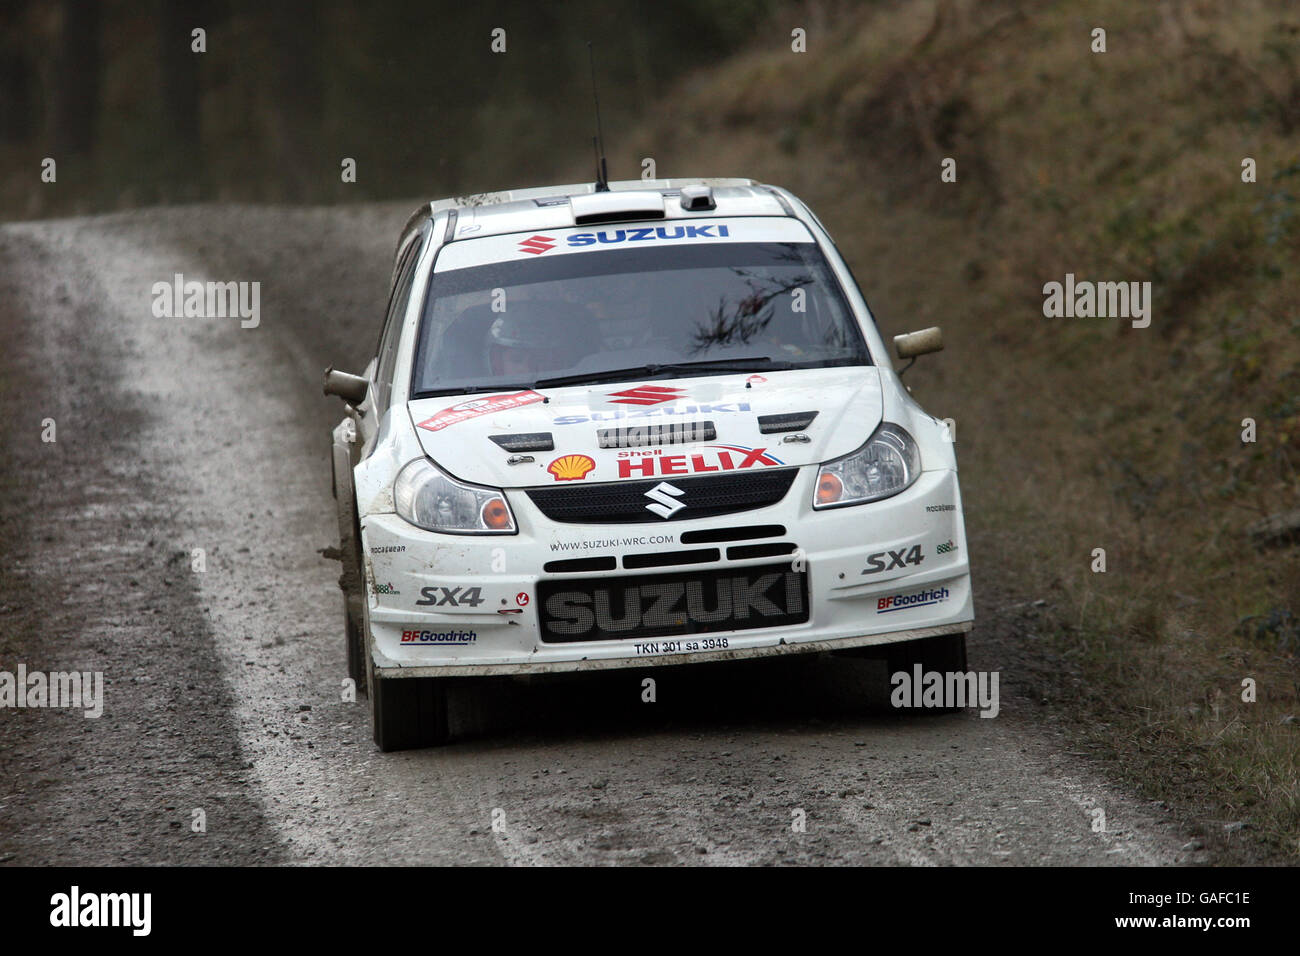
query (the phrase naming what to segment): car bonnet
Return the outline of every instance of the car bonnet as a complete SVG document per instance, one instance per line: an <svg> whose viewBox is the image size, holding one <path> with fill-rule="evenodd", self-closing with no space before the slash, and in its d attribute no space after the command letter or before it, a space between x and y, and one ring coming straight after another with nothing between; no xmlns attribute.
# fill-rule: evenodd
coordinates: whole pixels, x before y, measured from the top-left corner
<svg viewBox="0 0 1300 956"><path fill-rule="evenodd" d="M857 366L635 381L576 387L514 390L462 397L446 396L412 400L407 406L424 452L446 471L466 482L508 488L604 482L807 465L846 455L862 445L882 419L881 385L877 368Z"/></svg>

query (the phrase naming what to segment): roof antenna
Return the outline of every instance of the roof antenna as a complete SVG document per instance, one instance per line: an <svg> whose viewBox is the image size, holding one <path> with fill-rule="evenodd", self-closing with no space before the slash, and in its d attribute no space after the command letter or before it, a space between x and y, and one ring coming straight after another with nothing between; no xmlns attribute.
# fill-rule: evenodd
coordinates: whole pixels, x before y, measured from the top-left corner
<svg viewBox="0 0 1300 956"><path fill-rule="evenodd" d="M596 173L595 192L602 192L609 191L606 159L604 152L603 135L601 124L592 43L588 40L587 45L591 71L596 123L596 135L593 139L593 146L596 157Z"/></svg>

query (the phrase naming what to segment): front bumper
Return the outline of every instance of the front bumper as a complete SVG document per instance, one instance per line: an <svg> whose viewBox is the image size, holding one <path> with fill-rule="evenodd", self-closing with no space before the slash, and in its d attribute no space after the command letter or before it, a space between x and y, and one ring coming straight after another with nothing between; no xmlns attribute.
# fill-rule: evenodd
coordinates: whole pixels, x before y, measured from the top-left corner
<svg viewBox="0 0 1300 956"><path fill-rule="evenodd" d="M510 536L455 536L422 531L392 514L368 515L361 521L367 589L367 620L374 663L387 676L464 676L538 673L723 660L860 647L970 630L974 616L958 477L953 471L927 471L904 493L870 504L815 512L810 505L817 468L803 467L782 502L737 514L686 521L649 520L638 524L582 525L553 522L540 513L524 493L507 492L520 532ZM721 559L707 563L627 570L626 557L681 552L683 532L780 524L785 534L736 543L792 542L807 574L808 621L793 625L646 638L633 632L624 640L543 642L536 599L539 581L556 578L574 581L632 576L651 582L655 575L772 565L773 557L726 560L727 545L719 546ZM613 557L615 570L546 572L548 562ZM888 552L914 558L900 566Z"/></svg>

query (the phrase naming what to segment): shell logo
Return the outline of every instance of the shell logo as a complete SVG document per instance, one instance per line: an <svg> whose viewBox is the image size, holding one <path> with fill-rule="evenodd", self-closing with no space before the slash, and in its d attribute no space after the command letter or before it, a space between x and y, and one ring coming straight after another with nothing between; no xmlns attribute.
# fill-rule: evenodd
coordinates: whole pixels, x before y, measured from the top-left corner
<svg viewBox="0 0 1300 956"><path fill-rule="evenodd" d="M595 468L595 460L586 455L576 454L569 454L556 459L549 464L547 470L558 481L578 480L585 479L586 475Z"/></svg>

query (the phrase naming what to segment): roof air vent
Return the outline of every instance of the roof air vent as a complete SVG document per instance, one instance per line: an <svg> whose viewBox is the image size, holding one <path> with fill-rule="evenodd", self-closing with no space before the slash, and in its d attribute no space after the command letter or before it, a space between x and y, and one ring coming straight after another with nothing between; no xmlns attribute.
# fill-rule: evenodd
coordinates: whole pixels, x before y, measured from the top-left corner
<svg viewBox="0 0 1300 956"><path fill-rule="evenodd" d="M664 218L664 203L661 193L646 191L615 190L606 192L570 196L569 201L573 212L575 224L629 221Z"/></svg>
<svg viewBox="0 0 1300 956"><path fill-rule="evenodd" d="M687 185L680 188L680 201L683 211L697 211L712 210L716 208L716 204L711 187L707 185Z"/></svg>

